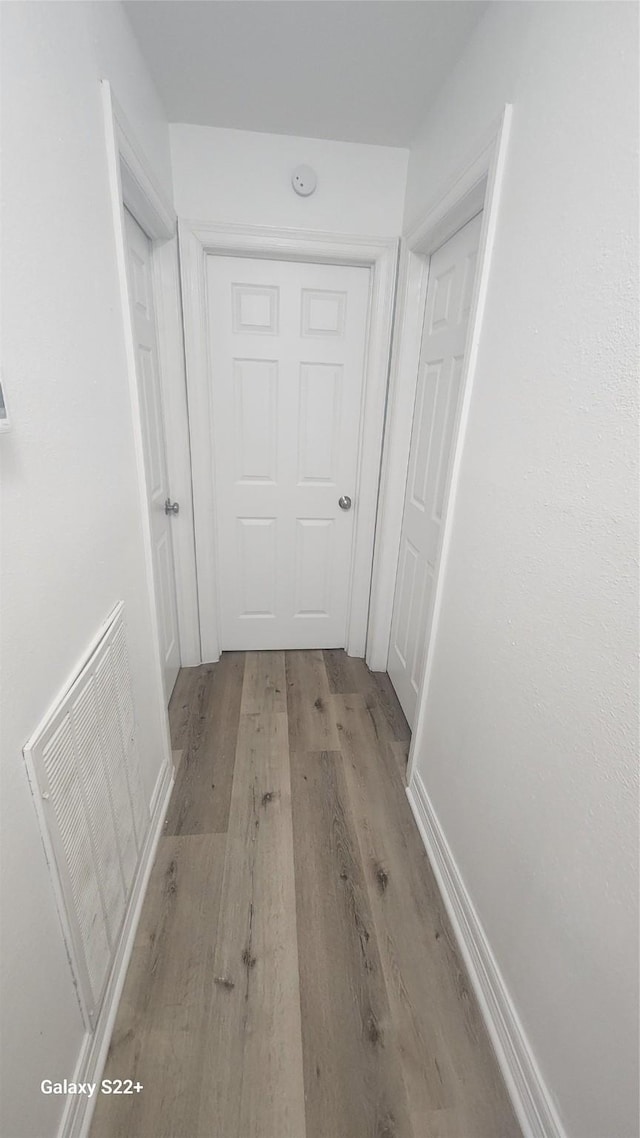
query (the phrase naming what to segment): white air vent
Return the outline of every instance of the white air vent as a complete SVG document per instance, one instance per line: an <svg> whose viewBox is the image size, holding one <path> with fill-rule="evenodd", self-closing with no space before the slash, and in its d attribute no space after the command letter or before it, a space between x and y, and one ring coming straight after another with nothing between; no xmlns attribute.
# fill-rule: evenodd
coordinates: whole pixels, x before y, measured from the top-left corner
<svg viewBox="0 0 640 1138"><path fill-rule="evenodd" d="M94 1024L108 980L149 819L141 783L135 735L135 721L122 602L118 604L80 670L24 749L65 933L88 1027Z"/></svg>

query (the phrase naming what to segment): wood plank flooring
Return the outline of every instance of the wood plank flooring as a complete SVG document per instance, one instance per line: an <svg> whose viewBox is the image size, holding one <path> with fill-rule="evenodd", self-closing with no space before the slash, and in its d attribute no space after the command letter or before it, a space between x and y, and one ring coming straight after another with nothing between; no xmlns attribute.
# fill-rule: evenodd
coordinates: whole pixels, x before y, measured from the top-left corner
<svg viewBox="0 0 640 1138"><path fill-rule="evenodd" d="M410 733L389 681L339 650L277 653L225 653L218 664L181 671L170 708L173 747L182 755L111 1042L104 1077L139 1079L145 1090L132 1096L98 1097L90 1138L521 1138L406 798L403 778Z"/></svg>

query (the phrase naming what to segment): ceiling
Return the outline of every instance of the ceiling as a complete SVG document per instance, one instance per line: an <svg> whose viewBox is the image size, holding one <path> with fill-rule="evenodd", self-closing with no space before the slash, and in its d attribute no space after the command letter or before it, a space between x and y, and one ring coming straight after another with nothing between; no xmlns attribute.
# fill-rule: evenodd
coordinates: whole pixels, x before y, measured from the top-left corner
<svg viewBox="0 0 640 1138"><path fill-rule="evenodd" d="M488 4L480 0L130 0L124 5L162 99L170 121L395 146L409 146L417 134L429 106Z"/></svg>

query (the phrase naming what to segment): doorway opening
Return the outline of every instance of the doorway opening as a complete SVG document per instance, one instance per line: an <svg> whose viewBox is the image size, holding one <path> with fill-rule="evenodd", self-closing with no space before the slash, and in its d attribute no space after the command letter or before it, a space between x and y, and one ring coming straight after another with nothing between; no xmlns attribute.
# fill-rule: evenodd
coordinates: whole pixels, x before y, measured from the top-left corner
<svg viewBox="0 0 640 1138"><path fill-rule="evenodd" d="M395 678L401 700L412 725L412 741L407 776L410 783L416 754L421 742L457 489L505 168L512 107L507 104L477 154L433 203L403 241L399 271L397 329L391 366L388 412L378 514L378 537L374 562L367 661L373 670L405 671ZM425 531L431 526L429 554L420 568L416 543L411 541L405 511L397 507L408 500L422 507ZM447 328L449 341L436 344L432 335ZM412 620L420 633L411 643ZM391 660L395 649L398 667Z"/></svg>
<svg viewBox="0 0 640 1138"><path fill-rule="evenodd" d="M365 657L374 540L398 244L311 233L180 222L180 236L202 662L215 662L223 649L344 647L349 655Z"/></svg>

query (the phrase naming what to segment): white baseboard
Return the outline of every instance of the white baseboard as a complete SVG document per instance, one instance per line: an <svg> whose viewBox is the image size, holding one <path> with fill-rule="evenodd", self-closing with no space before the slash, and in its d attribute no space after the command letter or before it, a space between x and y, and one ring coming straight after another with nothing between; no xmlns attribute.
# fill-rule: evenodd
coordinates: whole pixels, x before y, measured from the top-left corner
<svg viewBox="0 0 640 1138"><path fill-rule="evenodd" d="M173 752L170 750L171 761L164 765L159 771L156 782L150 801L149 810L151 821L149 829L149 834L155 833L154 826L159 805L162 801L164 811L165 805L164 800L168 791L170 794L174 779L175 766L173 762Z"/></svg>
<svg viewBox="0 0 640 1138"><path fill-rule="evenodd" d="M436 878L490 1036L511 1099L525 1138L567 1138L548 1089L544 1082L481 924L420 776L415 772L407 791L410 804Z"/></svg>
<svg viewBox="0 0 640 1138"><path fill-rule="evenodd" d="M160 772L152 798L151 817L146 839L113 966L98 1019L94 1031L85 1035L73 1078L74 1082L99 1082L101 1079L147 887L173 786L174 773L172 764L166 763ZM84 1095L68 1097L58 1133L58 1138L87 1138L98 1095L96 1093L90 1099Z"/></svg>

